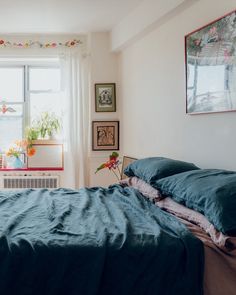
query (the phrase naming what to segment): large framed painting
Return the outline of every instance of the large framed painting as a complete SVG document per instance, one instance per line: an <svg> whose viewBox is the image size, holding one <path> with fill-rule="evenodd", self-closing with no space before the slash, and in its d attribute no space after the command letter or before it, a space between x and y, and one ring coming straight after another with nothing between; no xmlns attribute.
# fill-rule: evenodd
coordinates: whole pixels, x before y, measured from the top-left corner
<svg viewBox="0 0 236 295"><path fill-rule="evenodd" d="M97 151L115 150L119 150L119 121L93 121L92 124L92 150Z"/></svg>
<svg viewBox="0 0 236 295"><path fill-rule="evenodd" d="M186 88L187 96L186 111L188 114L211 113L230 111L236 111L236 26L236 10L185 36L186 75Z"/></svg>
<svg viewBox="0 0 236 295"><path fill-rule="evenodd" d="M98 83L100 84L95 84L95 108L96 112L115 112L116 110L116 87L115 83Z"/></svg>

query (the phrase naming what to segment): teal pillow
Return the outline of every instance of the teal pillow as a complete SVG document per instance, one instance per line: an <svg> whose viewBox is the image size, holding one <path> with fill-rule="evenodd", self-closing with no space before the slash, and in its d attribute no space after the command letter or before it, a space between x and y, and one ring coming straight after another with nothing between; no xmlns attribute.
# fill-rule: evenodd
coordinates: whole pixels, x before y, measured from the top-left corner
<svg viewBox="0 0 236 295"><path fill-rule="evenodd" d="M191 170L199 169L198 167L191 163L180 161L162 157L151 157L149 158L142 159L133 162L125 168L124 173L130 177L135 176L145 181L150 184L151 184L157 180L166 177L179 173Z"/></svg>
<svg viewBox="0 0 236 295"><path fill-rule="evenodd" d="M236 228L236 172L216 169L201 169L182 173L175 175L157 181L152 185L162 191L162 194L170 196L176 201L184 205L205 215L210 222L221 232L225 234L235 234Z"/></svg>

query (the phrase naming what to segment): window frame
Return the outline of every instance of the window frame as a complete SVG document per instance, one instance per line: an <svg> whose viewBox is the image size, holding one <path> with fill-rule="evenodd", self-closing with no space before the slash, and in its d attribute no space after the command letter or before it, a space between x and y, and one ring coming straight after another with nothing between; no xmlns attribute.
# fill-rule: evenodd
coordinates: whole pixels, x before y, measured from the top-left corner
<svg viewBox="0 0 236 295"><path fill-rule="evenodd" d="M52 57L50 58L40 58L34 59L30 58L26 59L20 58L19 60L16 58L7 58L6 61L0 58L0 68L23 68L23 102L6 102L7 105L22 105L22 138L26 137L25 136L25 131L26 127L30 125L31 121L31 116L30 99L31 93L37 94L44 93L58 93L62 91L62 83L60 83L60 88L58 91L48 90L30 90L29 80L30 74L30 68L38 68L47 69L55 68L60 69L60 63L59 58ZM0 105L2 105L2 101L0 101ZM61 79L62 81L62 76Z"/></svg>

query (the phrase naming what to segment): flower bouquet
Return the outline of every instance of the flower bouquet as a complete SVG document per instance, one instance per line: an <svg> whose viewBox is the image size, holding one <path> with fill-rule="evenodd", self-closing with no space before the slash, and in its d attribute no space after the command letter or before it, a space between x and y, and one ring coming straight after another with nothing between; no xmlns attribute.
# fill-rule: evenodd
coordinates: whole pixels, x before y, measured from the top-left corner
<svg viewBox="0 0 236 295"><path fill-rule="evenodd" d="M17 147L20 152L20 153L24 153L25 152L27 156L27 157L31 157L35 155L36 151L36 150L33 146L31 141L27 140L20 140L15 142L15 146Z"/></svg>
<svg viewBox="0 0 236 295"><path fill-rule="evenodd" d="M12 168L23 168L24 165L21 159L20 160L20 155L22 155L24 153L29 157L34 155L36 151L34 147L26 140L19 140L21 141L16 141L15 144L10 147L6 152L6 156L14 159L11 161L13 163L9 164L14 167Z"/></svg>
<svg viewBox="0 0 236 295"><path fill-rule="evenodd" d="M106 162L102 164L96 169L95 174L99 171L105 168L106 168L113 172L113 173L119 182L120 178L121 180L121 172L119 166L122 163L119 160L119 154L116 152L111 152L113 153L109 156L109 160Z"/></svg>

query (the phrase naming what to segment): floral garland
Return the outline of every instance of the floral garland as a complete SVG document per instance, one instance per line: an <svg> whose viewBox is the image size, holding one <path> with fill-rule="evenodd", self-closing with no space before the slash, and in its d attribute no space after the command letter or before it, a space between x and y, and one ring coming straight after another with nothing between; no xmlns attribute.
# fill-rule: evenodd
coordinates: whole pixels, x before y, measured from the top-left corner
<svg viewBox="0 0 236 295"><path fill-rule="evenodd" d="M16 48L28 48L32 47L47 48L67 47L75 47L83 43L79 40L75 39L64 42L65 43L59 42L53 42L43 43L39 41L32 41L30 40L26 42L19 42L21 43L7 41L3 39L0 39L0 48L6 47L11 48L9 47Z"/></svg>

